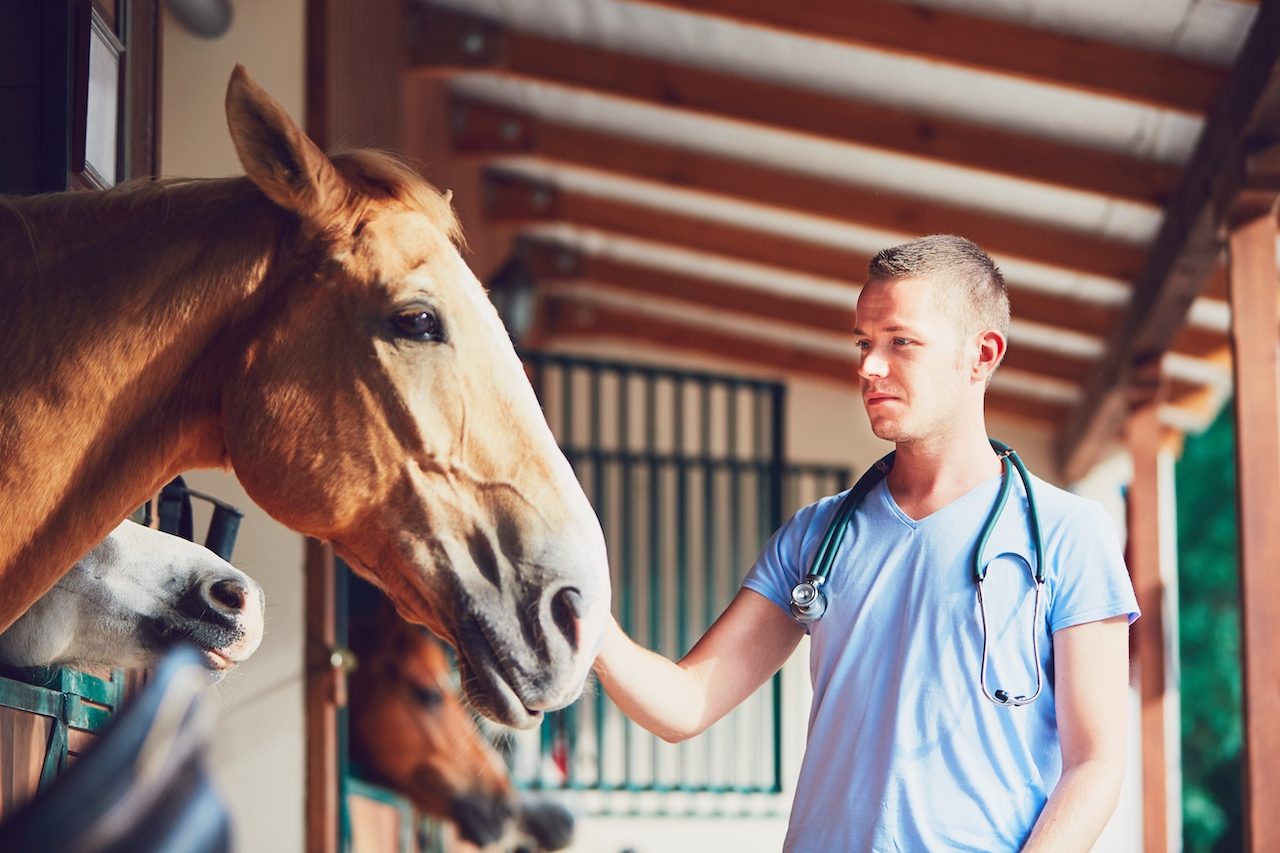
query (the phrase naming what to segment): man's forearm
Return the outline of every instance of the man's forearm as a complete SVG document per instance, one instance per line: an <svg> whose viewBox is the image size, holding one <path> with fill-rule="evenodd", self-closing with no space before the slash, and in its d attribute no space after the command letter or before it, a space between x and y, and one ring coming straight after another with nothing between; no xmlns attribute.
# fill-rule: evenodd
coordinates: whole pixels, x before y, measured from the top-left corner
<svg viewBox="0 0 1280 853"><path fill-rule="evenodd" d="M639 646L631 640L613 623L609 630L595 669L602 686L623 713L649 731L669 742L678 742L699 733L705 705L705 690L697 674L666 658ZM615 677L616 672L626 677Z"/></svg>
<svg viewBox="0 0 1280 853"><path fill-rule="evenodd" d="M595 666L602 685L623 712L651 732L673 743L701 733L761 686L784 664L804 636L804 627L759 593L743 588L710 629L678 664L638 646L613 622Z"/></svg>
<svg viewBox="0 0 1280 853"><path fill-rule="evenodd" d="M1123 758L1086 760L1073 767L1065 768L1023 849L1023 853L1087 853L1092 847L1116 808L1124 772Z"/></svg>

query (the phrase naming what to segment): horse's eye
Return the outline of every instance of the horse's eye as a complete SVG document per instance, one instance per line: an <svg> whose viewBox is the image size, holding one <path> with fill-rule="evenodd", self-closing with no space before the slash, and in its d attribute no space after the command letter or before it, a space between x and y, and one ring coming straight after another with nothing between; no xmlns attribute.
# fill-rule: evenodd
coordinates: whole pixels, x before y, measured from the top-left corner
<svg viewBox="0 0 1280 853"><path fill-rule="evenodd" d="M423 341L437 341L441 339L439 319L433 311L416 309L395 315L393 322L397 330L402 336Z"/></svg>
<svg viewBox="0 0 1280 853"><path fill-rule="evenodd" d="M425 687L414 685L410 685L410 690L415 700L421 705L428 708L435 708L442 704L444 699L444 694L440 689L433 687Z"/></svg>

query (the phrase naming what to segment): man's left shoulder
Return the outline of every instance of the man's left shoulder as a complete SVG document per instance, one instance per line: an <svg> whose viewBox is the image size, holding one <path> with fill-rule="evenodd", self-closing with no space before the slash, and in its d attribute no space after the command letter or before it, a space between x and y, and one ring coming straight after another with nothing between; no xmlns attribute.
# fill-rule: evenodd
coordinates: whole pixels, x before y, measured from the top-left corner
<svg viewBox="0 0 1280 853"><path fill-rule="evenodd" d="M1055 530L1071 533L1087 534L1096 531L1102 525L1115 534L1115 524L1101 503L1090 498L1080 496L1033 476L1036 502L1042 525L1046 533Z"/></svg>

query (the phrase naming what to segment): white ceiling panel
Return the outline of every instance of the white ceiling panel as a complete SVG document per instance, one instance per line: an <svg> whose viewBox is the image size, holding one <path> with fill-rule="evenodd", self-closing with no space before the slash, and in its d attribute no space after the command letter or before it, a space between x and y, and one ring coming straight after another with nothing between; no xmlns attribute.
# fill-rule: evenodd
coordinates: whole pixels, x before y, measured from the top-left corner
<svg viewBox="0 0 1280 853"><path fill-rule="evenodd" d="M902 55L852 46L714 18L615 0L432 0L441 5L494 17L517 29L651 58L676 62L938 116L962 119L1003 129L1169 163L1183 163L1192 149L1201 124L1196 117L1074 90Z"/></svg>
<svg viewBox="0 0 1280 853"><path fill-rule="evenodd" d="M858 185L1055 226L1137 244L1147 244L1159 228L1161 213L1149 206L910 156L722 119L586 93L557 86L529 83L489 74L472 74L457 76L451 85L457 93L533 114L541 118L603 132L798 172L814 177Z"/></svg>

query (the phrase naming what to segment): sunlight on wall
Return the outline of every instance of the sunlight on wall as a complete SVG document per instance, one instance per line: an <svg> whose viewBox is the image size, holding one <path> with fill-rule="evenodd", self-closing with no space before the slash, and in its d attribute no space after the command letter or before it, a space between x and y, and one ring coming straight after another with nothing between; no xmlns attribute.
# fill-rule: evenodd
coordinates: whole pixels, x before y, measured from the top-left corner
<svg viewBox="0 0 1280 853"><path fill-rule="evenodd" d="M303 680L303 538L275 522L249 500L232 474L212 470L186 474L189 485L235 504L246 512L232 562L260 582L266 593L266 634L258 652L217 690L224 712L212 753L213 770L232 812L238 853L299 853L303 850L305 758ZM164 176L220 177L241 172L227 129L224 108L225 88L237 61L300 123L304 107L304 0L237 0L232 28L222 38L209 42L187 33L168 14L164 24L160 164ZM202 537L208 513L197 506L197 535Z"/></svg>

